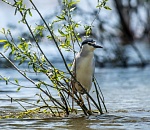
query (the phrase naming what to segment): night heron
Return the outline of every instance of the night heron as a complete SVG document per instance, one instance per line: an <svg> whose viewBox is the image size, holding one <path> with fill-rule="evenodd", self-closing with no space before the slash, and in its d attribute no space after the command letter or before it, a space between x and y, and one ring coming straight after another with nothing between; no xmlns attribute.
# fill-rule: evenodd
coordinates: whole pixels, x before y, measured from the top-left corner
<svg viewBox="0 0 150 130"><path fill-rule="evenodd" d="M85 94L85 91L86 90L88 94L90 90L92 85L92 82L94 74L95 67L94 54L94 50L97 48L102 48L101 46L96 44L96 42L92 39L87 39L82 42L82 43L80 52L78 52L74 60L71 70L73 74L76 79L76 82L73 78L72 81L72 87L74 92L79 92L79 94L82 100L81 94ZM91 109L88 96L87 95L87 99L89 106L89 110L91 110ZM85 89L84 91L83 88ZM82 88L81 86L82 84Z"/></svg>

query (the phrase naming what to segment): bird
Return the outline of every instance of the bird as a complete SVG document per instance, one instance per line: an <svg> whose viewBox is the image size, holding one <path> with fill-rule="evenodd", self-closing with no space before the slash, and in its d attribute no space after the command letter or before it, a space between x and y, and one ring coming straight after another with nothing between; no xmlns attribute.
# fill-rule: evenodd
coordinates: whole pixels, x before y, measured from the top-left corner
<svg viewBox="0 0 150 130"><path fill-rule="evenodd" d="M81 43L81 48L80 50L75 57L72 66L71 71L75 78L75 79L72 78L71 82L73 91L76 92L78 92L81 98L81 95L86 94L85 92L85 90L88 94L90 90L91 90L93 78L94 78L95 63L94 56L94 50L97 48L101 48L103 47L97 44L96 45L96 41L90 38L89 38L85 40ZM87 99L89 106L89 110L91 110L91 109L88 96L87 94ZM82 88L81 86L82 84ZM84 87L84 91L83 89Z"/></svg>

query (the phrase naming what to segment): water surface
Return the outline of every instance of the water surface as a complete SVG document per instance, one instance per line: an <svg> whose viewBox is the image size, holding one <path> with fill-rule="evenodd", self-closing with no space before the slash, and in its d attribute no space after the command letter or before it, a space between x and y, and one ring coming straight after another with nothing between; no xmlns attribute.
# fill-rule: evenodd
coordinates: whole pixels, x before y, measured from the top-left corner
<svg viewBox="0 0 150 130"><path fill-rule="evenodd" d="M150 128L150 66L145 68L130 68L126 69L120 68L115 68L107 69L109 68L101 69L96 69L96 77L101 87L103 94L105 98L105 101L108 111L109 112L102 115L94 115L85 117L81 114L74 116L67 117L63 118L54 118L50 117L50 118L45 117L29 119L30 118L24 119L0 119L0 128L7 129L18 129L41 130L45 129L56 130L54 129L63 130L98 130L96 129L105 130L134 130L132 129L149 130ZM7 95L11 96L15 98L23 99L30 102L36 102L37 98L34 94L40 92L36 89L23 89L16 93L17 87L10 85L6 86L4 82L0 81L0 111L2 116L11 112L15 112L23 110L18 103L13 102L11 103ZM18 73L10 69L0 69L0 73L6 76L10 75L10 78L13 74L14 78L19 78L20 81L26 85L33 86L27 83ZM32 107L28 104L23 104L28 108ZM39 77L43 80L48 80L44 77ZM94 95L91 89L91 95L94 96ZM58 98L57 94L53 94L57 97ZM35 77L30 76L33 78Z"/></svg>

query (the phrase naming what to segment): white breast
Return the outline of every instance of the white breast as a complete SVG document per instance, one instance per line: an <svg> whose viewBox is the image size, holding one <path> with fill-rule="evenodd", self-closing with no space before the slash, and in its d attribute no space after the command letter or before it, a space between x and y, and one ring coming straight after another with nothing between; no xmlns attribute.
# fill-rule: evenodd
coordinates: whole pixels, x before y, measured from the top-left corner
<svg viewBox="0 0 150 130"><path fill-rule="evenodd" d="M76 66L76 77L77 81L79 81L87 91L88 93L90 90L92 85L92 81L94 70L94 61L93 54L90 55L86 57L80 57L77 59L77 63L78 63ZM76 89L79 91L83 90L82 89L79 85L78 87L78 84L75 84Z"/></svg>

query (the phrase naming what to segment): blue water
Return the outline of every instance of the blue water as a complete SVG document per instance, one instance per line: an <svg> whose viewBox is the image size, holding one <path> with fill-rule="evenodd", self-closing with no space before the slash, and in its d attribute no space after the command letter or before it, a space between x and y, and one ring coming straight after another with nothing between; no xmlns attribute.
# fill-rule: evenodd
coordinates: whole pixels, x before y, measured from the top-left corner
<svg viewBox="0 0 150 130"><path fill-rule="evenodd" d="M7 129L27 129L34 130L43 129L74 130L78 129L95 130L99 129L104 130L134 130L132 129L149 130L150 128L150 66L145 68L130 68L126 69L120 68L111 68L96 69L96 77L101 87L103 94L105 98L105 101L108 111L109 112L102 115L94 115L86 117L81 114L64 118L56 118L37 116L32 119L26 118L28 119L0 119L0 128ZM17 87L10 85L6 86L4 82L0 81L0 111L2 116L11 112L15 112L23 110L18 103L12 102L12 104L7 96L8 95L16 99L17 98L22 99L29 102L36 102L37 98L34 94L40 92L36 89L27 89L23 88L18 92L16 93ZM16 72L10 69L0 69L0 74L7 76L19 78L24 85L33 86L27 82ZM22 103L27 108L33 108L28 104ZM39 77L43 80L48 80L44 77ZM91 94L94 98L94 95L91 89ZM54 90L54 96L58 97Z"/></svg>

